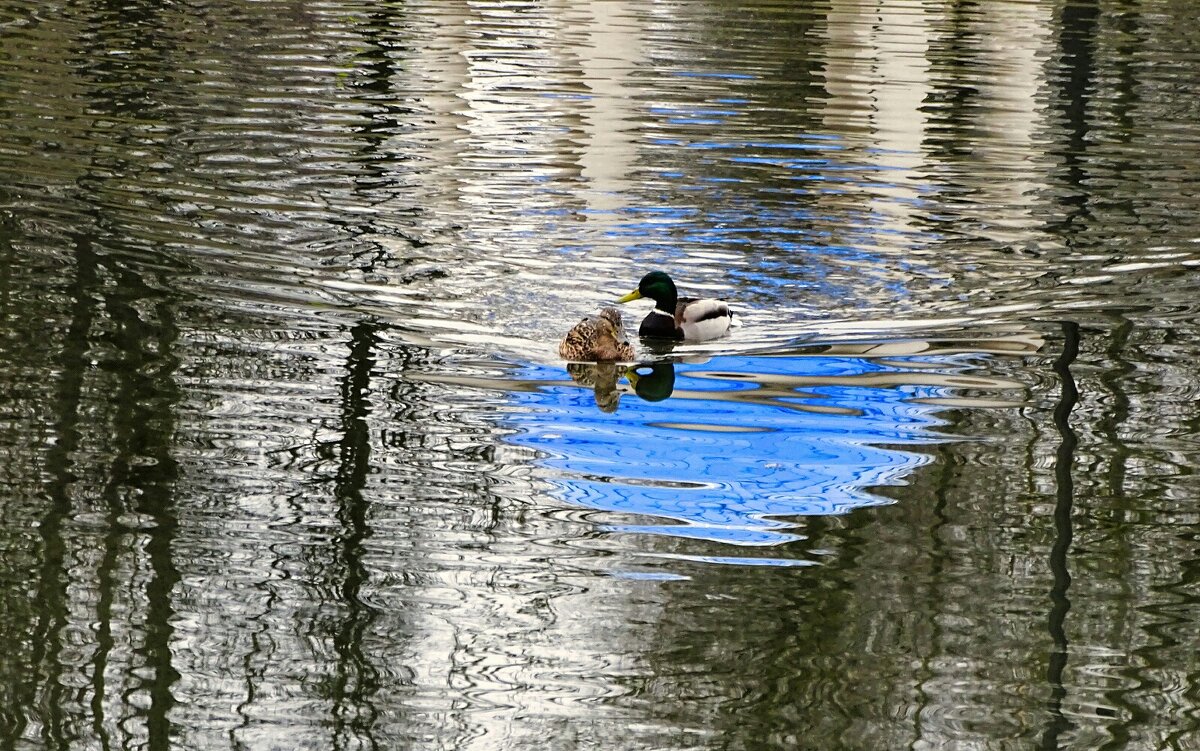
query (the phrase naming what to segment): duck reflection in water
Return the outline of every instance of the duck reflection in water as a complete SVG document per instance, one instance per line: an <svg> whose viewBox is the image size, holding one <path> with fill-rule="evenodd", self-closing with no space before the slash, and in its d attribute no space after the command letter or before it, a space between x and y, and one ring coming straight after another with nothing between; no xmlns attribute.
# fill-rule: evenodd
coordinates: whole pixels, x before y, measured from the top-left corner
<svg viewBox="0 0 1200 751"><path fill-rule="evenodd" d="M673 363L654 363L628 367L614 363L570 363L566 367L568 373L576 383L593 389L593 395L597 406L602 412L611 413L617 411L622 393L628 393L628 389L622 389L618 382L623 375L635 394L643 400L651 402L661 401L671 396L674 387L675 373Z"/></svg>
<svg viewBox="0 0 1200 751"><path fill-rule="evenodd" d="M670 362L661 362L657 363L643 364L627 370L625 376L637 395L645 401L654 402L665 400L671 396L674 390L675 376L674 364Z"/></svg>
<svg viewBox="0 0 1200 751"><path fill-rule="evenodd" d="M569 363L566 368L573 381L583 386L592 388L596 405L602 412L609 413L615 412L618 408L621 394L618 388L618 380L625 371L625 367L612 363Z"/></svg>

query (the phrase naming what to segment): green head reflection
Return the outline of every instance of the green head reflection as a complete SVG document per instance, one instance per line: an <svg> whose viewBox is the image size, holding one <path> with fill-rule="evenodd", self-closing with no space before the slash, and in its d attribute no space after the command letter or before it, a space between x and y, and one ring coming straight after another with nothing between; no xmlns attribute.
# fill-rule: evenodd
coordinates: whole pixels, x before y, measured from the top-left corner
<svg viewBox="0 0 1200 751"><path fill-rule="evenodd" d="M672 362L639 365L626 372L626 377L636 394L645 401L654 402L665 400L673 394L675 379L675 368Z"/></svg>

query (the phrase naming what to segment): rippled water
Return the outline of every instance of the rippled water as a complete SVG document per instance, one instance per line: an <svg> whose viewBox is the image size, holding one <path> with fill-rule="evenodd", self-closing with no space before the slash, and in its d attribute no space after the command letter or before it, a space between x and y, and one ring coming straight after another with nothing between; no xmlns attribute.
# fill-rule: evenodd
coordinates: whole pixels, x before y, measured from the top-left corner
<svg viewBox="0 0 1200 751"><path fill-rule="evenodd" d="M1200 742L1197 555L1197 267L1200 263L1200 34L1189 5L1171 0L978 2L282 2L0 2L0 686L0 748L1194 748ZM625 293L650 269L668 270L685 292L729 299L739 322L725 339L666 348L640 341L637 364L566 367L556 343L572 323ZM631 332L648 305L626 306Z"/></svg>

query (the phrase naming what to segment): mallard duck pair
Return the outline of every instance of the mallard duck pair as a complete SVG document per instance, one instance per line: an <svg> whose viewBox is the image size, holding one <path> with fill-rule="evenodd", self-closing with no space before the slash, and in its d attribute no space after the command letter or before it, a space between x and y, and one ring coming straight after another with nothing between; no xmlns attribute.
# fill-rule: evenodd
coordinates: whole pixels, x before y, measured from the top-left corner
<svg viewBox="0 0 1200 751"><path fill-rule="evenodd" d="M639 336L691 341L702 341L724 335L730 327L732 315L726 302L713 299L681 298L671 278L664 272L657 271L644 275L637 288L616 302L624 303L643 298L652 299L656 304L639 326ZM633 346L625 339L620 313L616 308L605 307L597 317L586 317L570 330L560 344L559 353L564 359L578 361L629 361L634 357Z"/></svg>

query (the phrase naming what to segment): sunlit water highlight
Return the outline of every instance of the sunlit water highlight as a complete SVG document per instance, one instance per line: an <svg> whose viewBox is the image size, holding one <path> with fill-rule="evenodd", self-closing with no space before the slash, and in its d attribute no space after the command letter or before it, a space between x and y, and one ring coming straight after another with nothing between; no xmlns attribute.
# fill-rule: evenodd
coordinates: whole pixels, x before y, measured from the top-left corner
<svg viewBox="0 0 1200 751"><path fill-rule="evenodd" d="M973 366L962 354L906 356L898 347L892 357L836 355L831 347L807 356L694 358L688 363L660 362L633 369L634 377L621 376L621 366L595 366L573 376L585 386L563 381L560 366L526 366L517 375L535 389L514 394L515 408L504 422L520 431L508 441L537 450L554 486L553 495L568 503L647 521L607 525L611 531L662 534L741 546L771 546L803 539L787 531L798 517L843 513L888 501L868 489L903 483L910 473L931 458L920 449L939 440L938 402L968 384L1001 392L1006 384L983 378L958 377ZM710 560L751 563L759 559L712 556ZM843 347L843 351L869 352L871 347Z"/></svg>

